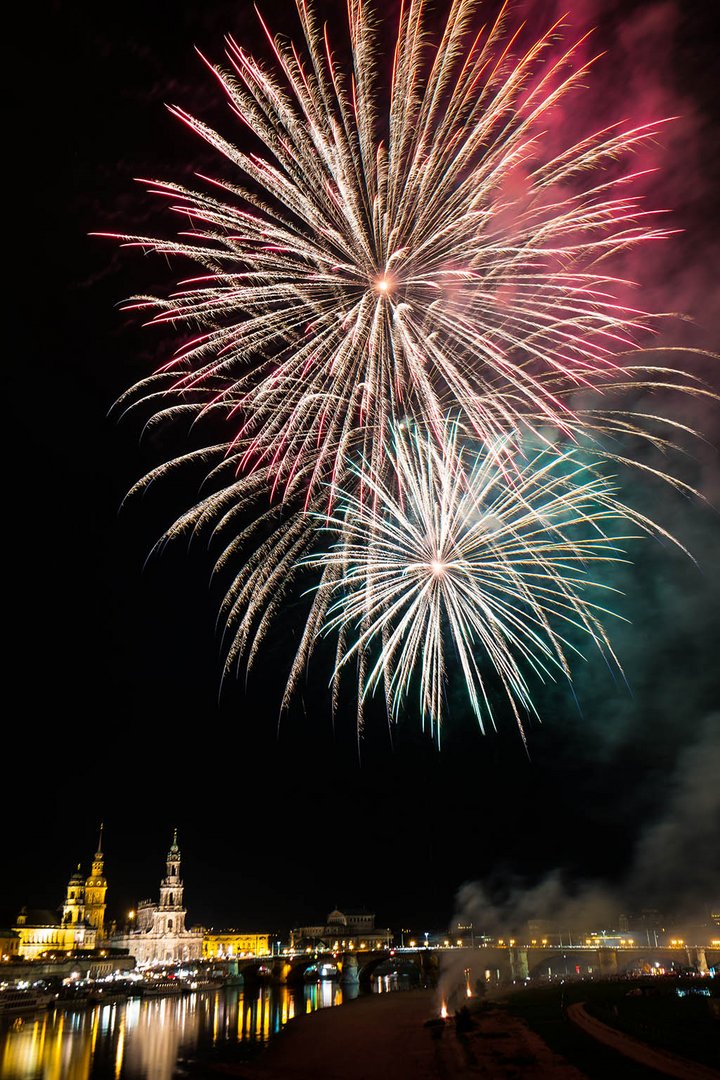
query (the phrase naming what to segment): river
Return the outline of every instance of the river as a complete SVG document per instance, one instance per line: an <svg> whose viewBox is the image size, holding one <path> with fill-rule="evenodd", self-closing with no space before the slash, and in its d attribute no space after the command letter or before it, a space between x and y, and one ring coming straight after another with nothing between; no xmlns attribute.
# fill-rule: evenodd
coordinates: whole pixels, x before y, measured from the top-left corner
<svg viewBox="0 0 720 1080"><path fill-rule="evenodd" d="M299 987L261 986L251 989L233 988L157 998L133 998L114 1004L99 1005L74 1012L54 1007L33 1017L0 1019L0 1079L5 1080L170 1080L182 1061L197 1054L232 1055L237 1059L246 1052L248 1059L294 1016L343 1003L343 991L336 981L322 980ZM393 989L398 984L377 979L376 990Z"/></svg>

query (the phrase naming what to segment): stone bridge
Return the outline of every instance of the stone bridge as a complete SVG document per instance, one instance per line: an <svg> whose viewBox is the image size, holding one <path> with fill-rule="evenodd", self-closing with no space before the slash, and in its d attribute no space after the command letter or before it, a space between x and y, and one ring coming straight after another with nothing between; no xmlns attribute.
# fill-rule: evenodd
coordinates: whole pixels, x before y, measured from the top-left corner
<svg viewBox="0 0 720 1080"><path fill-rule="evenodd" d="M469 977L473 982L479 978L489 985L529 979L567 977L608 977L682 968L691 969L705 975L720 962L720 949L707 947L663 946L551 946L515 945L511 946L482 946L470 949L437 950L452 955L442 962L442 967L471 969Z"/></svg>
<svg viewBox="0 0 720 1080"><path fill-rule="evenodd" d="M228 974L240 974L246 982L268 980L274 983L296 985L304 981L308 972L316 968L319 975L337 976L342 984L357 985L366 990L371 989L371 980L377 969L386 964L393 966L410 964L417 968L422 982L431 986L436 982L440 964L440 950L431 949L407 950L386 950L347 951L335 953L329 952L295 954L276 956L240 958L223 961Z"/></svg>
<svg viewBox="0 0 720 1080"><path fill-rule="evenodd" d="M703 975L720 964L720 949L700 946L552 946L514 945L441 948L402 948L373 951L367 950L294 954L272 957L238 958L224 962L229 974L240 974L245 981L269 980L281 984L300 984L311 969L316 968L319 975L337 976L341 983L369 989L372 977L383 964L417 966L422 984L435 985L441 969L462 971L466 980L473 985L479 980L491 985L531 979L570 977L607 977L689 967Z"/></svg>

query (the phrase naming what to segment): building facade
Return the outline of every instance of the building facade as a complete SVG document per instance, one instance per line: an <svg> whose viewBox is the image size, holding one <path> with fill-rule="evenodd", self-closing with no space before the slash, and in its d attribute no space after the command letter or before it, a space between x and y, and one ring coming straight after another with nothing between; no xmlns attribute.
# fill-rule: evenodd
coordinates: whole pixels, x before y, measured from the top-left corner
<svg viewBox="0 0 720 1080"><path fill-rule="evenodd" d="M363 911L344 912L337 909L329 913L325 924L321 926L306 926L293 929L290 936L290 945L293 950L315 949L335 951L348 948L374 950L386 948L391 944L393 935L389 928L375 928L375 914Z"/></svg>
<svg viewBox="0 0 720 1080"><path fill-rule="evenodd" d="M70 953L80 950L93 950L96 946L96 931L82 920L73 923L65 922L54 912L47 910L36 910L23 908L19 914L14 929L19 939L18 952L25 960L35 960L58 953Z"/></svg>
<svg viewBox="0 0 720 1080"><path fill-rule="evenodd" d="M234 930L228 930L216 932L212 930L203 931L202 954L204 959L226 959L237 957L263 956L271 954L270 934L256 934L240 933Z"/></svg>
<svg viewBox="0 0 720 1080"><path fill-rule="evenodd" d="M114 934L111 940L113 947L129 950L139 966L200 960L203 953L203 934L201 930L186 930L187 909L183 906L184 886L181 877L181 858L176 829L166 862L166 876L161 880L159 904L147 899L138 904L135 927L125 933Z"/></svg>

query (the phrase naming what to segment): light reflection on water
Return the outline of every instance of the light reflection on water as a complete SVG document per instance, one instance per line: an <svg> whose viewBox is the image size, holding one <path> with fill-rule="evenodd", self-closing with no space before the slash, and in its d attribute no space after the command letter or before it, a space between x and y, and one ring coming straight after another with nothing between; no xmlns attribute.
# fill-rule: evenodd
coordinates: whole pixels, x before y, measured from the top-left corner
<svg viewBox="0 0 720 1080"><path fill-rule="evenodd" d="M263 986L250 990L231 988L182 996L130 1000L76 1011L51 1010L23 1020L0 1020L0 1077L4 1080L171 1080L179 1058L193 1055L197 1050L236 1046L251 1049L263 1044L297 1014L342 1003L342 989L329 979L301 987Z"/></svg>

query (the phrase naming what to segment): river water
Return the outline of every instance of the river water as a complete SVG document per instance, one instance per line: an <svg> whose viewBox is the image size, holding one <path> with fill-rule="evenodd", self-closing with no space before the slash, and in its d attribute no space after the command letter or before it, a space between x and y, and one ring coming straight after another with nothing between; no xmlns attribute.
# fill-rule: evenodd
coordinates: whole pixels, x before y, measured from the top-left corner
<svg viewBox="0 0 720 1080"><path fill-rule="evenodd" d="M157 998L132 998L116 1004L105 1004L78 1011L64 1011L55 1007L30 1018L0 1020L0 1079L5 1080L170 1080L186 1058L205 1053L216 1056L250 1057L294 1016L343 1003L343 992L339 985L329 979L299 987L261 986L253 989L233 988Z"/></svg>

